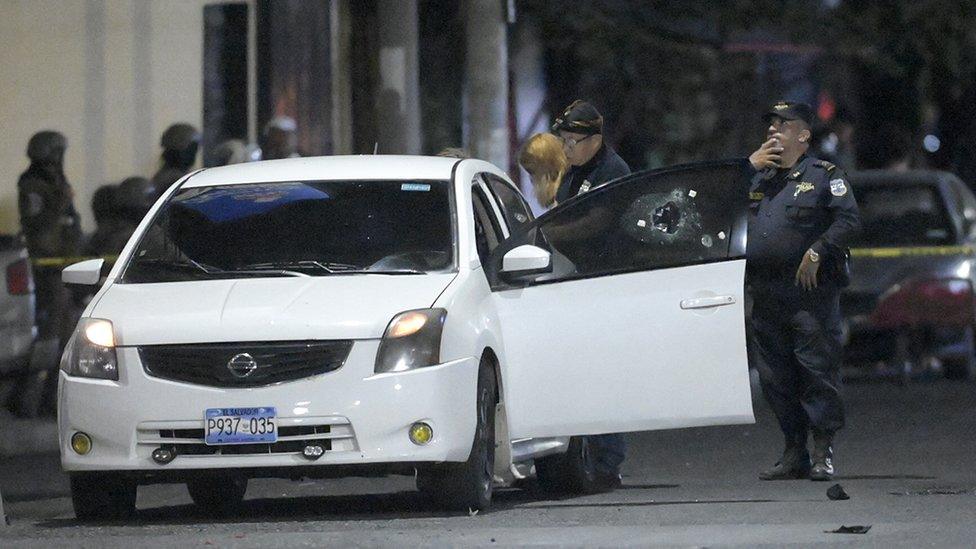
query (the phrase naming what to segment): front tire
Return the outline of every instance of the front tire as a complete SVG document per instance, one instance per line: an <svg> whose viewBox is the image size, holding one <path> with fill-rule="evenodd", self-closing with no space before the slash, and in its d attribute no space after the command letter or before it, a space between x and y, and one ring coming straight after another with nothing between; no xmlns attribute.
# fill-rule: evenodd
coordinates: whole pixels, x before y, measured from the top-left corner
<svg viewBox="0 0 976 549"><path fill-rule="evenodd" d="M497 385L493 368L485 361L481 362L478 378L476 411L477 417L477 426L469 458L464 463L448 463L419 470L417 476L417 489L443 507L456 511L486 510L490 507L493 489L495 440L494 431L497 396Z"/></svg>
<svg viewBox="0 0 976 549"><path fill-rule="evenodd" d="M77 518L84 521L99 520L119 520L131 517L135 511L137 483L133 480L110 474L72 473L70 477L70 487L73 507Z"/></svg>
<svg viewBox="0 0 976 549"><path fill-rule="evenodd" d="M240 510L246 493L248 482L247 478L234 476L226 477L213 476L193 479L187 481L187 489L195 505L209 514L217 516L223 516L233 514Z"/></svg>

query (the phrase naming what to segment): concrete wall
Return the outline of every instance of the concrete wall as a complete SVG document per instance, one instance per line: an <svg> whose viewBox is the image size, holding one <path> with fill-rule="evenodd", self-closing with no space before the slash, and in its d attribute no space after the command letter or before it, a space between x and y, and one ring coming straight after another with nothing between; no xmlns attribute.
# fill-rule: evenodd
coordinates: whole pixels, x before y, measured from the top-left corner
<svg viewBox="0 0 976 549"><path fill-rule="evenodd" d="M66 174L75 191L75 201L86 232L95 228L89 204L95 188L134 175L150 176L159 165L159 135L172 122L185 121L200 127L202 118L203 8L211 0L0 0L0 233L19 231L16 180L28 164L25 152L28 138L39 129L55 129L67 135Z"/></svg>

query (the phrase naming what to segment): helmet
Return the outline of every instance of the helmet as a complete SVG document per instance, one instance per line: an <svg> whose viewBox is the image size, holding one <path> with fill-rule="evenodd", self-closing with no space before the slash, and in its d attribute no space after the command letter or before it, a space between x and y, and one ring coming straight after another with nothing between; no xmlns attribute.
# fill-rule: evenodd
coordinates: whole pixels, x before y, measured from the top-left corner
<svg viewBox="0 0 976 549"><path fill-rule="evenodd" d="M115 196L117 187L113 185L102 185L92 194L91 206L96 222L100 223L114 215L116 211Z"/></svg>
<svg viewBox="0 0 976 549"><path fill-rule="evenodd" d="M220 166L245 162L249 161L249 156L247 146L242 140L236 139L229 139L222 142L215 147L213 154L215 165Z"/></svg>
<svg viewBox="0 0 976 549"><path fill-rule="evenodd" d="M59 132L47 130L35 133L29 141L27 149L27 155L32 162L59 162L63 154L67 147L67 142L65 136Z"/></svg>
<svg viewBox="0 0 976 549"><path fill-rule="evenodd" d="M155 188L149 180L143 177L134 176L123 180L118 186L115 192L115 203L120 211L136 213L140 216L146 213L153 204L155 196Z"/></svg>
<svg viewBox="0 0 976 549"><path fill-rule="evenodd" d="M195 127L189 124L183 123L178 123L172 125L166 129L161 138L161 146L167 150L182 151L187 149L194 145L198 145L201 139L201 135Z"/></svg>

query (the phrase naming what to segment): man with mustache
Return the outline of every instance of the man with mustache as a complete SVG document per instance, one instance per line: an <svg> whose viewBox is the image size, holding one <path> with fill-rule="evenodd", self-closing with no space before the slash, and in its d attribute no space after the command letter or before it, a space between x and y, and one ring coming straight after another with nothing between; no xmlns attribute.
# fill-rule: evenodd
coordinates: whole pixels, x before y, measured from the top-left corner
<svg viewBox="0 0 976 549"><path fill-rule="evenodd" d="M763 391L778 420L785 437L785 449L781 458L773 467L760 473L762 480L806 479L828 481L834 476L833 437L844 424L844 412L840 392L839 369L842 349L839 291L845 284L846 248L860 225L857 205L845 173L832 164L806 155L811 138L812 108L804 103L779 101L766 112L767 141L748 158L756 172L749 191L750 206L747 255L747 282L753 297L751 354L761 379ZM813 443L812 456L808 449L808 436L812 432Z"/></svg>

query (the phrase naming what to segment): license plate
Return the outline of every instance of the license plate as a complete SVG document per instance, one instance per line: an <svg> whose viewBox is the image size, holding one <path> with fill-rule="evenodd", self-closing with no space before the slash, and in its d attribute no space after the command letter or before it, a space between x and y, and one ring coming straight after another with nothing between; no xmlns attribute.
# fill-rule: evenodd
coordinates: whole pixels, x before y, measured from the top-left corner
<svg viewBox="0 0 976 549"><path fill-rule="evenodd" d="M277 442L276 407L254 407L252 408L214 408L205 410L205 444L210 445L265 443Z"/></svg>

